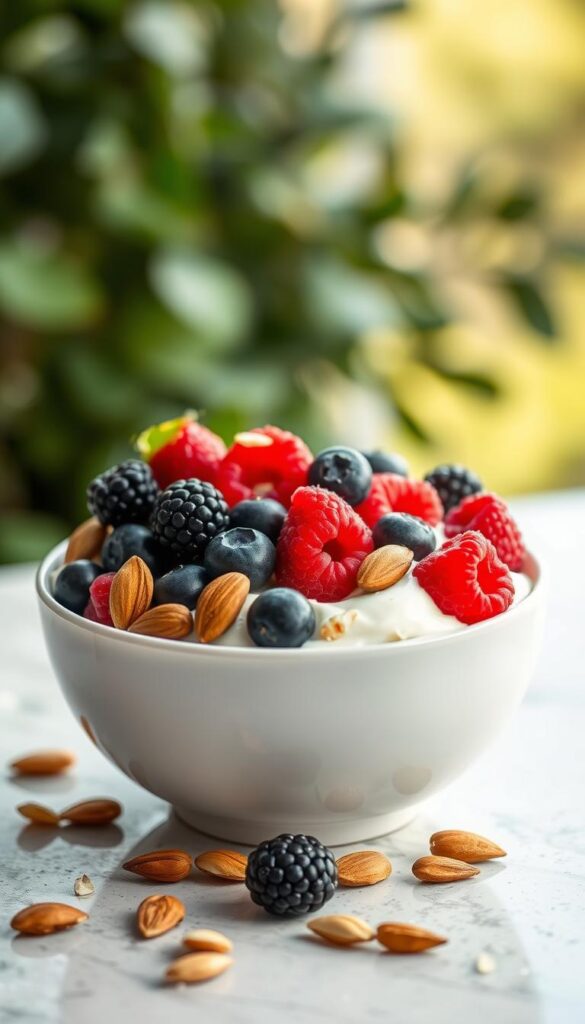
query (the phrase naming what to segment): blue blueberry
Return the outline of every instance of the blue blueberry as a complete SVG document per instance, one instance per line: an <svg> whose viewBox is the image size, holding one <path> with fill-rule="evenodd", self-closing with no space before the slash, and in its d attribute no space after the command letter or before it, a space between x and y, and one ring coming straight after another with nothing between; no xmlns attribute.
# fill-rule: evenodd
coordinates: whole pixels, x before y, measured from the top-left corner
<svg viewBox="0 0 585 1024"><path fill-rule="evenodd" d="M230 509L230 527L245 527L257 530L266 535L272 542L276 543L287 513L285 507L278 501L266 498L267 499L250 499L241 501Z"/></svg>
<svg viewBox="0 0 585 1024"><path fill-rule="evenodd" d="M436 548L436 538L433 528L426 522L420 518L406 513L389 513L380 518L373 528L373 540L376 548L391 544L404 546L413 551L415 561L419 561L431 553Z"/></svg>
<svg viewBox="0 0 585 1024"><path fill-rule="evenodd" d="M368 461L359 451L347 447L335 446L323 450L316 457L309 470L309 484L323 487L336 493L351 505L356 505L365 499L370 489L372 478L372 469Z"/></svg>
<svg viewBox="0 0 585 1024"><path fill-rule="evenodd" d="M399 453L386 453L379 450L363 453L374 473L388 472L407 477L409 472L409 467L407 462Z"/></svg>
<svg viewBox="0 0 585 1024"><path fill-rule="evenodd" d="M274 570L276 550L271 540L258 530L241 527L236 527L221 533L211 540L206 548L204 556L204 567L212 578L230 572L239 572L249 577L251 590L258 590L268 582Z"/></svg>
<svg viewBox="0 0 585 1024"><path fill-rule="evenodd" d="M155 577L159 576L168 569L168 561L157 540L150 529L146 526L132 523L127 523L116 528L106 539L103 545L101 555L105 571L117 571L130 557L137 555L146 563Z"/></svg>
<svg viewBox="0 0 585 1024"><path fill-rule="evenodd" d="M58 603L81 616L89 600L89 589L94 580L105 571L102 567L91 561L83 559L68 563L60 569L54 583L53 596Z"/></svg>
<svg viewBox="0 0 585 1024"><path fill-rule="evenodd" d="M282 647L289 648L301 647L313 635L316 624L314 611L308 600L297 591L287 588L273 588L260 595L249 608L247 619L247 626L250 637L257 646L276 648Z"/></svg>
<svg viewBox="0 0 585 1024"><path fill-rule="evenodd" d="M203 567L193 564L188 564L173 569L155 581L154 587L153 602L156 605L171 603L184 604L188 609L193 610L202 591L211 578Z"/></svg>

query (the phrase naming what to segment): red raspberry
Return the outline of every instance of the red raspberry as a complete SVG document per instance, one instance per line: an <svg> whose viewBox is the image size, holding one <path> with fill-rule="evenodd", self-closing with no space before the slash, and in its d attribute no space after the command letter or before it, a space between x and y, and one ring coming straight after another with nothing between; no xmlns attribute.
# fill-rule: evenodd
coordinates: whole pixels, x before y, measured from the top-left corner
<svg viewBox="0 0 585 1024"><path fill-rule="evenodd" d="M526 551L521 534L505 503L495 495L490 493L482 493L469 496L448 512L445 521L445 536L452 537L467 529L479 531L492 542L500 559L513 571L521 571Z"/></svg>
<svg viewBox="0 0 585 1024"><path fill-rule="evenodd" d="M357 573L363 559L374 548L370 530L343 499L334 493L319 487L300 487L293 495L291 505L277 544L276 578L278 585L296 589L305 596L322 602L342 600L355 589Z"/></svg>
<svg viewBox="0 0 585 1024"><path fill-rule="evenodd" d="M421 560L414 568L413 575L443 613L454 616L461 622L471 624L487 619L506 611L513 601L514 585L508 569L499 559L494 545L480 533L475 531L466 531L445 542L442 547Z"/></svg>
<svg viewBox="0 0 585 1024"><path fill-rule="evenodd" d="M116 574L112 572L102 574L95 579L89 588L90 600L91 605L95 614L94 620L103 624L112 626L113 622L110 614L109 605L110 592L113 580ZM87 614L88 608L86 607L84 615L89 618L93 617Z"/></svg>
<svg viewBox="0 0 585 1024"><path fill-rule="evenodd" d="M278 500L288 508L293 491L307 482L308 470L313 460L311 452L300 438L275 426L264 426L236 436L235 442L228 451L219 468L215 484L222 492L230 507L242 500L257 497L266 497ZM257 444L252 440L257 436L265 442Z"/></svg>
<svg viewBox="0 0 585 1024"><path fill-rule="evenodd" d="M366 499L354 509L372 529L380 518L390 512L402 512L417 516L434 526L443 518L443 507L438 494L433 486L425 481L414 480L392 473L375 473L373 477L370 491Z"/></svg>
<svg viewBox="0 0 585 1024"><path fill-rule="evenodd" d="M185 416L149 428L139 436L136 443L139 453L149 464L156 480L162 490L179 479L197 478L214 484L218 467L227 450L220 437L199 423L191 416Z"/></svg>
<svg viewBox="0 0 585 1024"><path fill-rule="evenodd" d="M95 622L99 622L95 609L91 600L89 600L83 612L83 616L89 620Z"/></svg>

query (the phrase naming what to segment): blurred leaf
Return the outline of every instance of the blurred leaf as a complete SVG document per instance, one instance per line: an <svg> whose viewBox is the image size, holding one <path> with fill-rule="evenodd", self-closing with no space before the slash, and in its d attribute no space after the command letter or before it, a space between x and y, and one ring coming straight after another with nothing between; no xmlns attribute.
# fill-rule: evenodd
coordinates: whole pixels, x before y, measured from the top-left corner
<svg viewBox="0 0 585 1024"><path fill-rule="evenodd" d="M557 333L552 313L545 299L534 283L527 279L519 278L509 278L505 282L508 291L522 315L531 327L544 338L551 340L555 339Z"/></svg>
<svg viewBox="0 0 585 1024"><path fill-rule="evenodd" d="M347 14L352 17L358 19L369 19L403 12L409 8L410 4L410 0L373 0L373 2L361 2L356 4L355 2L348 7Z"/></svg>
<svg viewBox="0 0 585 1024"><path fill-rule="evenodd" d="M20 510L13 513L0 513L0 563L38 561L67 534L66 524L54 517L38 513L31 513Z"/></svg>
<svg viewBox="0 0 585 1024"><path fill-rule="evenodd" d="M171 75L180 76L201 70L206 63L207 51L206 46L208 30L198 11L188 4L171 0L146 0L131 6L125 18L125 32L132 45L145 56L157 63Z"/></svg>
<svg viewBox="0 0 585 1024"><path fill-rule="evenodd" d="M240 274L227 264L185 249L169 249L156 252L150 264L150 278L154 290L160 299L174 314L207 339L224 348L231 348L243 341L250 328L253 310L251 296L245 281Z"/></svg>
<svg viewBox="0 0 585 1024"><path fill-rule="evenodd" d="M0 80L0 177L15 170L31 161L41 151L46 139L46 126L33 95L26 85L15 80L5 78Z"/></svg>
<svg viewBox="0 0 585 1024"><path fill-rule="evenodd" d="M496 209L496 215L505 220L510 221L517 221L531 216L537 209L539 202L539 197L533 192L527 191L517 192L507 197Z"/></svg>
<svg viewBox="0 0 585 1024"><path fill-rule="evenodd" d="M6 242L0 246L0 306L8 317L24 325L49 331L60 330L70 330L90 325L96 320L102 309L103 300L100 288L87 271L63 253L49 252L35 245L15 242Z"/></svg>
<svg viewBox="0 0 585 1024"><path fill-rule="evenodd" d="M424 363L432 369L444 379L454 384L467 388L482 398L495 399L501 394L501 389L498 383L492 378L480 373L454 370L446 367L430 359L425 359Z"/></svg>
<svg viewBox="0 0 585 1024"><path fill-rule="evenodd" d="M68 346L63 352L61 363L61 375L68 393L69 401L72 405L77 407L78 415L85 420L101 425L115 428L128 422L140 404L140 391L131 376L126 373L124 368L110 361L101 353L82 346Z"/></svg>
<svg viewBox="0 0 585 1024"><path fill-rule="evenodd" d="M308 300L314 321L323 329L342 334L359 334L371 328L396 325L401 319L400 311L382 274L370 275L329 259L312 261L307 268L307 278Z"/></svg>

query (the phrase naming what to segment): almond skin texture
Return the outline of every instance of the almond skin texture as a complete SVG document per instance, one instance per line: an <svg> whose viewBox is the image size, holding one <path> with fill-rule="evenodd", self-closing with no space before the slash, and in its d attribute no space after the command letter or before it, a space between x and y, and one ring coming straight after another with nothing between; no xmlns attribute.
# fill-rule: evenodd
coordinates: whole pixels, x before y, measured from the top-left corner
<svg viewBox="0 0 585 1024"><path fill-rule="evenodd" d="M12 762L11 767L16 774L31 776L48 776L61 774L71 768L76 762L76 756L67 750L47 750L33 753L20 758Z"/></svg>
<svg viewBox="0 0 585 1024"><path fill-rule="evenodd" d="M86 921L89 917L86 913L78 909L62 903L38 903L30 906L17 913L11 920L11 927L22 934L31 935L47 935L73 926Z"/></svg>
<svg viewBox="0 0 585 1024"><path fill-rule="evenodd" d="M427 949L446 943L447 939L417 926L399 923L389 922L380 925L377 930L376 939L391 952L401 954L413 954L422 952Z"/></svg>
<svg viewBox="0 0 585 1024"><path fill-rule="evenodd" d="M313 919L307 923L307 927L320 937L331 943L341 946L349 946L357 943L371 941L374 937L374 932L366 922L352 915L331 915Z"/></svg>
<svg viewBox="0 0 585 1024"><path fill-rule="evenodd" d="M247 861L246 855L230 850L218 849L220 850L206 851L195 858L195 864L198 869L205 873L227 881L241 882L245 880Z"/></svg>
<svg viewBox="0 0 585 1024"><path fill-rule="evenodd" d="M128 628L129 632L142 635L171 639L181 639L190 634L193 628L193 619L190 611L183 605L170 603L152 607L133 622Z"/></svg>
<svg viewBox="0 0 585 1024"><path fill-rule="evenodd" d="M209 643L221 636L234 622L244 603L250 589L250 582L247 576L236 572L231 572L213 579L203 590L197 602L195 617L195 632L198 640L202 643Z"/></svg>
<svg viewBox="0 0 585 1024"><path fill-rule="evenodd" d="M472 866L460 860L430 855L419 858L412 866L412 873L421 881L428 883L443 883L454 882L470 878L479 874L479 869Z"/></svg>
<svg viewBox="0 0 585 1024"><path fill-rule="evenodd" d="M95 799L81 802L70 807L61 812L60 820L67 821L77 825L92 826L99 826L108 824L120 816L122 809L121 805L116 801L108 799Z"/></svg>
<svg viewBox="0 0 585 1024"><path fill-rule="evenodd" d="M367 592L374 592L387 589L396 583L406 574L413 560L413 552L408 548L398 545L386 545L369 553L360 566L357 577L357 586Z"/></svg>
<svg viewBox="0 0 585 1024"><path fill-rule="evenodd" d="M354 887L372 885L384 880L389 877L392 871L392 866L389 860L382 853L375 851L358 851L341 857L337 862L339 884L348 887Z"/></svg>
<svg viewBox="0 0 585 1024"><path fill-rule="evenodd" d="M64 560L65 564L80 559L94 560L99 554L107 535L107 527L101 524L96 517L91 517L76 528L70 536Z"/></svg>
<svg viewBox="0 0 585 1024"><path fill-rule="evenodd" d="M175 849L154 851L134 857L123 865L124 869L153 881L168 883L178 882L187 877L191 871L192 859L190 855L184 851Z"/></svg>
<svg viewBox="0 0 585 1024"><path fill-rule="evenodd" d="M185 918L185 908L183 903L174 896L164 895L153 895L146 898L140 905L137 912L137 929L143 937L148 939L162 935L178 925Z"/></svg>
<svg viewBox="0 0 585 1024"><path fill-rule="evenodd" d="M121 566L113 580L110 592L110 613L115 627L125 630L149 608L152 600L154 584L152 574L145 562L137 556L133 556Z"/></svg>
<svg viewBox="0 0 585 1024"><path fill-rule="evenodd" d="M430 848L432 855L453 858L470 863L477 863L500 857L506 856L506 851L490 840L474 833L456 830L443 830L433 834L430 839Z"/></svg>
<svg viewBox="0 0 585 1024"><path fill-rule="evenodd" d="M207 951L227 954L232 952L233 948L233 944L230 939L222 933L211 929L195 929L186 933L183 939L184 946L191 951Z"/></svg>
<svg viewBox="0 0 585 1024"><path fill-rule="evenodd" d="M50 809L39 804L35 803L25 803L18 806L17 810L22 816L35 824L50 826L58 826L59 822L59 816Z"/></svg>

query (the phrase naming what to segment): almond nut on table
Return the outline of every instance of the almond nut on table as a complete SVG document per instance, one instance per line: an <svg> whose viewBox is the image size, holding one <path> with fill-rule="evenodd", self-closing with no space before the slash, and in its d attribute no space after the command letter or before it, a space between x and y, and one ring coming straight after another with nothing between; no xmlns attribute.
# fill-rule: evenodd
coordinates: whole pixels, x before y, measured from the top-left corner
<svg viewBox="0 0 585 1024"><path fill-rule="evenodd" d="M209 951L223 953L230 953L233 949L233 944L230 939L221 932L211 929L194 929L186 933L183 938L183 945L188 949L192 951Z"/></svg>
<svg viewBox="0 0 585 1024"><path fill-rule="evenodd" d="M76 756L68 750L46 750L32 753L19 758L13 761L10 766L15 773L24 776L47 776L60 774L66 771L76 763Z"/></svg>
<svg viewBox="0 0 585 1024"><path fill-rule="evenodd" d="M180 900L173 896L164 894L160 895L148 896L140 905L137 912L137 927L141 935L145 938L152 938L164 934L179 924L185 918L185 906Z"/></svg>
<svg viewBox="0 0 585 1024"><path fill-rule="evenodd" d="M414 954L447 942L447 939L418 926L395 922L388 922L378 925L376 939L391 952L402 954Z"/></svg>
<svg viewBox="0 0 585 1024"><path fill-rule="evenodd" d="M180 881L187 877L191 871L192 861L191 855L184 851L175 849L148 852L137 856L122 865L124 869L150 880L166 883L172 883Z"/></svg>
<svg viewBox="0 0 585 1024"><path fill-rule="evenodd" d="M246 879L247 856L236 851L221 849L203 852L195 858L195 866L203 872L227 881L242 882Z"/></svg>
<svg viewBox="0 0 585 1024"><path fill-rule="evenodd" d="M17 806L17 811L25 818L35 824L46 826L59 826L59 815L46 806L32 802L28 802Z"/></svg>
<svg viewBox="0 0 585 1024"><path fill-rule="evenodd" d="M392 871L392 864L385 855L377 851L357 851L343 856L337 860L338 880L339 884L348 887L355 887L372 885L384 880L389 877Z"/></svg>
<svg viewBox="0 0 585 1024"><path fill-rule="evenodd" d="M91 826L102 826L110 823L122 814L122 807L117 801L104 798L98 798L80 802L67 808L60 813L60 820L69 822L76 825Z"/></svg>
<svg viewBox="0 0 585 1024"><path fill-rule="evenodd" d="M435 855L453 858L470 863L477 863L500 857L506 856L506 851L492 841L475 833L457 830L444 830L433 833L430 838L430 852Z"/></svg>
<svg viewBox="0 0 585 1024"><path fill-rule="evenodd" d="M412 872L417 879L426 883L443 883L454 882L470 878L479 874L479 869L463 861L451 858L431 855L419 858L412 866Z"/></svg>
<svg viewBox="0 0 585 1024"><path fill-rule="evenodd" d="M10 923L13 929L23 934L30 935L46 935L72 927L88 920L88 915L79 909L66 904L49 902L34 904L18 912L12 919Z"/></svg>
<svg viewBox="0 0 585 1024"><path fill-rule="evenodd" d="M223 953L208 951L210 952L196 952L183 955L172 962L166 972L166 980L175 983L197 983L209 980L219 975L229 968L233 962L232 958Z"/></svg>
<svg viewBox="0 0 585 1024"><path fill-rule="evenodd" d="M347 946L362 942L371 941L374 937L374 932L368 924L356 916L350 915L330 915L312 919L307 923L307 927L320 937L333 944L343 946Z"/></svg>

